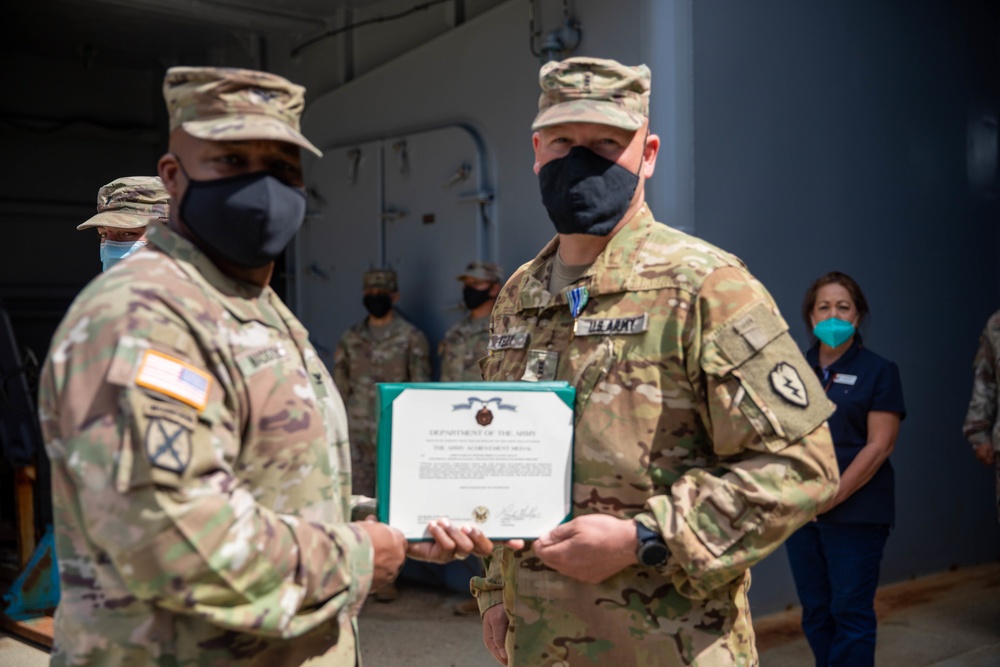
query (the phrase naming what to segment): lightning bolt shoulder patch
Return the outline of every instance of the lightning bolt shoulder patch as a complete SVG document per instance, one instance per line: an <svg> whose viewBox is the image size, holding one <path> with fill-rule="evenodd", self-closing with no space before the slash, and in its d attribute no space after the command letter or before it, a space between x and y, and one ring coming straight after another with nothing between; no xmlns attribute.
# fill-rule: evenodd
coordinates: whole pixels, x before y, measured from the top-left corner
<svg viewBox="0 0 1000 667"><path fill-rule="evenodd" d="M807 390L797 370L791 365L784 362L779 362L770 373L770 382L776 393L791 404L804 408L809 406Z"/></svg>

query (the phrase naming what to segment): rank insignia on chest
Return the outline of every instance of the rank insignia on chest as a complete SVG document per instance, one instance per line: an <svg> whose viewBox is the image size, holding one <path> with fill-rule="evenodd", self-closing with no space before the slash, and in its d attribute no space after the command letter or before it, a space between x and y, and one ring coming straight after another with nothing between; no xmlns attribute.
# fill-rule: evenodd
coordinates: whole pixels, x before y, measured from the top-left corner
<svg viewBox="0 0 1000 667"><path fill-rule="evenodd" d="M544 350L529 350L527 362L521 381L542 382L555 380L558 367L559 354L555 352Z"/></svg>
<svg viewBox="0 0 1000 667"><path fill-rule="evenodd" d="M571 290L568 294L568 302L571 314L574 319L579 317L589 300L589 291L587 286L580 286Z"/></svg>
<svg viewBox="0 0 1000 667"><path fill-rule="evenodd" d="M323 380L323 374L320 372L311 370L309 373L316 396L319 399L324 399L329 395L325 384Z"/></svg>

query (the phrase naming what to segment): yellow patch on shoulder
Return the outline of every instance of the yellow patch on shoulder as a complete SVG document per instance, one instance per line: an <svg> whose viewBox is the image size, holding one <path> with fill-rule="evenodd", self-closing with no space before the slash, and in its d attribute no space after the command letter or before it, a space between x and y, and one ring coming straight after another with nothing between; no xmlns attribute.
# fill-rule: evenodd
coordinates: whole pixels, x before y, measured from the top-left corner
<svg viewBox="0 0 1000 667"><path fill-rule="evenodd" d="M193 407L200 412L206 407L213 377L206 372L184 361L154 350L147 350L143 356L135 382L140 386L166 395Z"/></svg>

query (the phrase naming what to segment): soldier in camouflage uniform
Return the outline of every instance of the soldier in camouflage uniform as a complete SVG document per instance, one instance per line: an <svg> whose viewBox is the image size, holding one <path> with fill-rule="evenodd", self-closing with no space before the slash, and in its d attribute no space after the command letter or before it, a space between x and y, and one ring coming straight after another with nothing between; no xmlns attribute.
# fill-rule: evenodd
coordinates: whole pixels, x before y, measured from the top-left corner
<svg viewBox="0 0 1000 667"><path fill-rule="evenodd" d="M440 380L445 382L482 381L479 360L486 356L489 334L489 316L502 284L502 272L499 266L489 262L477 261L469 263L464 272L456 277L463 283L463 302L467 310L466 316L447 331L438 348L441 365Z"/></svg>
<svg viewBox="0 0 1000 667"><path fill-rule="evenodd" d="M42 373L39 404L47 451L50 458L61 598L56 617L52 665L301 665L354 666L357 662L357 614L371 586L391 581L407 554L437 560L489 551L488 540L476 534L432 524L430 548L408 548L400 532L374 521L352 523L346 416L342 401L302 326L267 285L277 256L301 224L305 207L298 147L318 152L297 130L304 90L279 77L259 72L210 68L171 68L163 85L171 123L169 152L159 160L159 173L175 202L168 222L150 224L149 248L91 282L77 298L56 333Z"/></svg>
<svg viewBox="0 0 1000 667"><path fill-rule="evenodd" d="M833 411L769 294L734 255L657 222L644 201L644 182L653 172L660 138L648 133L649 69L589 57L543 65L540 78L543 91L533 139L543 201L559 235L507 281L492 311L489 356L482 362L485 380L566 380L576 387L573 518L526 545L514 540L494 551L485 576L471 582L483 615L484 642L501 664L532 667L623 665L643 667L757 665L748 601L749 569L821 509L837 490L838 470L826 419Z"/></svg>
<svg viewBox="0 0 1000 667"><path fill-rule="evenodd" d="M1000 420L998 420L998 409L1000 398L997 387L1000 364L1000 310L989 318L981 335L978 349L973 363L974 379L971 399L963 427L963 435L972 445L976 459L985 465L995 467L997 472L997 502L998 518L1000 518L1000 458L996 455L1000 446Z"/></svg>
<svg viewBox="0 0 1000 667"><path fill-rule="evenodd" d="M368 316L343 334L335 350L333 374L334 380L346 404L350 427L351 452L355 494L375 496L377 415L376 406L376 382L424 382L430 379L429 345L425 335L392 308L399 298L397 275L393 270L376 269L365 272L363 279L363 297Z"/></svg>
<svg viewBox="0 0 1000 667"><path fill-rule="evenodd" d="M101 240L100 253L103 269L107 270L126 257L130 256L146 245L146 228L152 222L169 217L169 197L159 177L121 177L101 187L97 197L97 214L78 226L78 230L96 227Z"/></svg>

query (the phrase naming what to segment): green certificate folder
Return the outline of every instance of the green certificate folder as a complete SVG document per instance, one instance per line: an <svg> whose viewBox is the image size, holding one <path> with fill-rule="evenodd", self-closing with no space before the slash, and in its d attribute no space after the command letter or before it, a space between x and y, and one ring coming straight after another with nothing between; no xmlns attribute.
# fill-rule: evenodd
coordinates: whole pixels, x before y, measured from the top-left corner
<svg viewBox="0 0 1000 667"><path fill-rule="evenodd" d="M575 389L565 382L484 382L476 383L384 383L378 385L379 412L377 486L379 520L399 528L410 540L427 539L426 524L433 519L446 518L456 525L474 524L492 539L533 538L569 518L571 510Z"/></svg>

